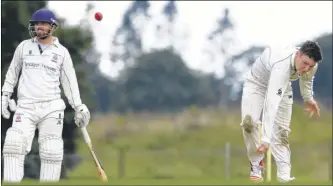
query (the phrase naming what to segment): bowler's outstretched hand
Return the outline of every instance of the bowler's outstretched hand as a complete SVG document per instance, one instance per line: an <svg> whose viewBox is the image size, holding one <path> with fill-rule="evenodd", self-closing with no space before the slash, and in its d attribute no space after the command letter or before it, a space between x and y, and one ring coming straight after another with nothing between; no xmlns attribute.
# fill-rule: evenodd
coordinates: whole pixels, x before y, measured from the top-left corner
<svg viewBox="0 0 333 186"><path fill-rule="evenodd" d="M317 102L313 99L312 100L306 101L305 104L305 109L304 109L307 113L309 117L309 118L313 118L312 117L315 112L317 116L320 117L320 110Z"/></svg>

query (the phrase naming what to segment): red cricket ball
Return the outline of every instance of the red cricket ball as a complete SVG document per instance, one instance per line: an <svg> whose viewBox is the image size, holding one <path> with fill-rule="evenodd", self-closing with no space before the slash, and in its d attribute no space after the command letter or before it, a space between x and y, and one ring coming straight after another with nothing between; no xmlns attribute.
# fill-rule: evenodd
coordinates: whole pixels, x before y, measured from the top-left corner
<svg viewBox="0 0 333 186"><path fill-rule="evenodd" d="M97 21L101 21L103 17L102 13L98 12L95 13L95 18Z"/></svg>

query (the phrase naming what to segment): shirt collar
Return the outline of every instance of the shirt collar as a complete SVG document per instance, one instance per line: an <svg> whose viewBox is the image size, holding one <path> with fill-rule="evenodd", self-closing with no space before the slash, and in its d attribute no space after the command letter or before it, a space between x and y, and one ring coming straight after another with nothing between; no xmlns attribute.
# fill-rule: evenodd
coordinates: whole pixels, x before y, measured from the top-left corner
<svg viewBox="0 0 333 186"><path fill-rule="evenodd" d="M53 41L52 45L58 47L59 47L60 44L58 38L53 36L51 37L53 37ZM37 37L34 37L32 40L32 42L37 42L37 40L38 42Z"/></svg>
<svg viewBox="0 0 333 186"><path fill-rule="evenodd" d="M295 64L295 60L296 54L297 51L295 51L292 55L290 59L292 61L290 61L292 69L295 70L296 70Z"/></svg>

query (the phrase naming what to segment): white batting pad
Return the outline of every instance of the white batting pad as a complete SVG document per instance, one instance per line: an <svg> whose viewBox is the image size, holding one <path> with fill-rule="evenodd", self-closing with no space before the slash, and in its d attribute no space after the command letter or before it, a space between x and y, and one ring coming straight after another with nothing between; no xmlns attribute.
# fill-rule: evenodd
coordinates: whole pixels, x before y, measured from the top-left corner
<svg viewBox="0 0 333 186"><path fill-rule="evenodd" d="M41 160L40 181L43 182L55 182L59 181L60 177L62 160L63 160L63 142L62 138L58 136L52 135L45 136L41 135L40 137L39 144L40 145L39 150Z"/></svg>
<svg viewBox="0 0 333 186"><path fill-rule="evenodd" d="M24 173L24 163L26 144L27 146L26 141L24 137L23 132L19 129L11 127L7 130L6 135L5 141L3 149L4 167L4 182L19 182L23 179Z"/></svg>

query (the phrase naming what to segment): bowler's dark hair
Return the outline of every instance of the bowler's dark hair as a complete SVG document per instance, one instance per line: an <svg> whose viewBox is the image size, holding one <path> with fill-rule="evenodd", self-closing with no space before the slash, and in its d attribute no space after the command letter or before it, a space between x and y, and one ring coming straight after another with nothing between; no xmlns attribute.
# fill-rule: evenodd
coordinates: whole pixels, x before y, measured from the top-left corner
<svg viewBox="0 0 333 186"><path fill-rule="evenodd" d="M301 52L306 55L310 58L314 60L315 62L319 62L323 59L322 54L321 48L320 47L318 43L313 41L307 41L305 42L304 42L300 49Z"/></svg>

